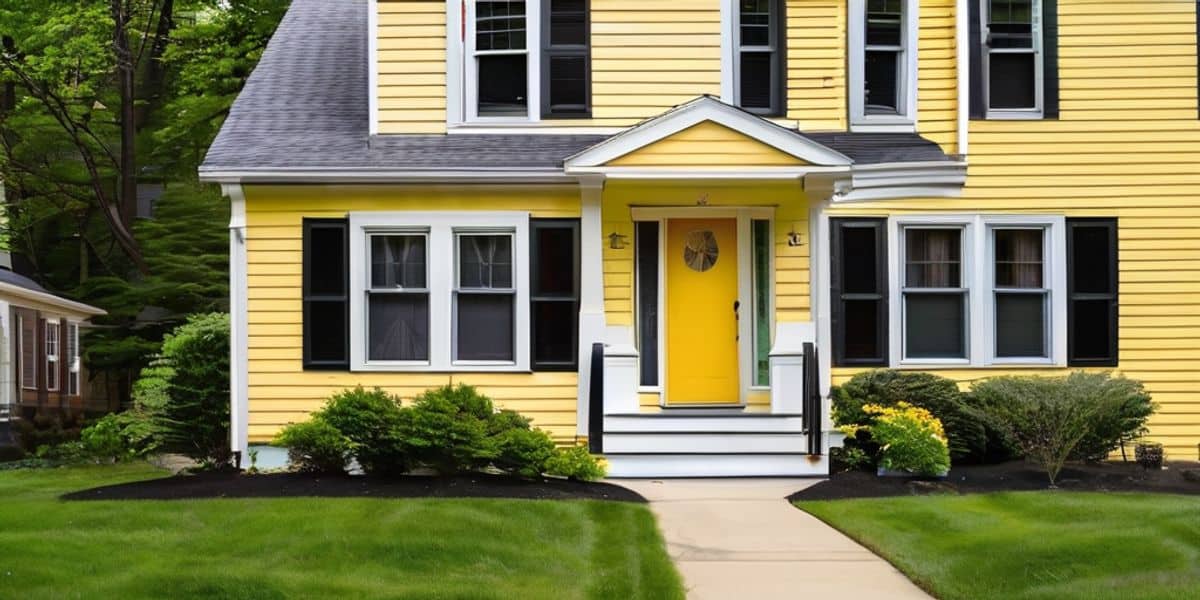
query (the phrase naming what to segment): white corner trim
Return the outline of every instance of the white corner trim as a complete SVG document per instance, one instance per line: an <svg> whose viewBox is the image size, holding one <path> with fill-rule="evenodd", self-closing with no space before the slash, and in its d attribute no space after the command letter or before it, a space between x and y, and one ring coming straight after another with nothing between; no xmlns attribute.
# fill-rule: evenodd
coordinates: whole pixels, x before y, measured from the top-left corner
<svg viewBox="0 0 1200 600"><path fill-rule="evenodd" d="M368 7L368 88L369 114L369 134L373 136L378 134L379 128L379 87L378 83L379 67L378 40L379 31L378 16L378 0L370 0Z"/></svg>
<svg viewBox="0 0 1200 600"><path fill-rule="evenodd" d="M231 202L230 235L230 321L231 325L230 340L230 422L231 448L233 452L244 452L248 447L248 294L246 231L246 205L244 189L241 185L222 185L222 192Z"/></svg>
<svg viewBox="0 0 1200 600"><path fill-rule="evenodd" d="M737 103L735 82L736 56L736 45L734 40L738 38L738 33L735 21L735 0L720 0L720 9L721 29L720 46L721 58L720 87L721 101L728 104L733 105Z"/></svg>
<svg viewBox="0 0 1200 600"><path fill-rule="evenodd" d="M904 21L902 30L903 60L899 83L902 87L900 115L867 115L865 108L865 72L866 37L865 32L866 0L849 0L847 36L848 56L847 80L850 115L850 130L856 132L916 132L918 95L919 0L903 0Z"/></svg>
<svg viewBox="0 0 1200 600"><path fill-rule="evenodd" d="M814 165L821 166L848 166L853 162L848 157L801 135L798 131L791 131L768 120L736 108L710 96L702 96L631 128L567 159L564 164L566 172L570 173L586 167L599 167L615 159L705 121L717 123Z"/></svg>
<svg viewBox="0 0 1200 600"><path fill-rule="evenodd" d="M956 0L956 65L957 87L957 145L956 152L964 161L969 153L970 73L970 69L966 67L970 62L969 33L969 10L968 3L975 0Z"/></svg>

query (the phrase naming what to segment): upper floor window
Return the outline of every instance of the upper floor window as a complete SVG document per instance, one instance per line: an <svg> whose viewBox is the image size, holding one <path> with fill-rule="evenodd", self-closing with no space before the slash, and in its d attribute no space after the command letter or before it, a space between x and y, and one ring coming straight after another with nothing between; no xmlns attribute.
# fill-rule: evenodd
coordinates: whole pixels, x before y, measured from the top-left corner
<svg viewBox="0 0 1200 600"><path fill-rule="evenodd" d="M984 22L985 34L983 42L986 98L989 116L1002 116L1005 112L1015 116L1040 116L1042 105L1042 50L1040 20L1041 0L985 0Z"/></svg>
<svg viewBox="0 0 1200 600"><path fill-rule="evenodd" d="M451 106L451 120L506 122L527 122L553 117L584 117L590 113L590 45L589 4L587 0L476 0L468 3L462 30L463 83L461 95L452 87L449 95L451 104L462 103L461 107ZM457 80L456 73L450 73L451 81Z"/></svg>
<svg viewBox="0 0 1200 600"><path fill-rule="evenodd" d="M733 86L736 105L755 113L770 116L779 116L785 112L784 57L783 49L785 44L783 7L781 0L738 0L737 5L735 35L736 45Z"/></svg>
<svg viewBox="0 0 1200 600"><path fill-rule="evenodd" d="M913 0L850 0L850 64L849 77L850 89L851 125L860 131L873 127L911 129L915 121L917 77L916 47L917 37L917 2Z"/></svg>

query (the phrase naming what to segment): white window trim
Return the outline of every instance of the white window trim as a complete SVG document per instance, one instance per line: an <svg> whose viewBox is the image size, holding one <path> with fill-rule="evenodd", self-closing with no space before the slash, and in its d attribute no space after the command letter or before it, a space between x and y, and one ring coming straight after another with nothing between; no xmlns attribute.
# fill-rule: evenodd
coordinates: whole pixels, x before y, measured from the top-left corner
<svg viewBox="0 0 1200 600"><path fill-rule="evenodd" d="M61 321L47 319L45 323L44 348L46 390L52 392L59 392L61 376L61 359L62 347ZM54 368L50 369L53 362Z"/></svg>
<svg viewBox="0 0 1200 600"><path fill-rule="evenodd" d="M81 350L79 344L79 323L74 321L66 321L66 334L71 340L74 354L66 357L68 361L68 372L67 391L68 395L76 396L81 395L81 389L82 383L80 379L81 371Z"/></svg>
<svg viewBox="0 0 1200 600"><path fill-rule="evenodd" d="M541 123L541 4L539 0L525 0L527 77L527 115L523 117L491 117L478 115L477 92L477 70L475 58L475 26L476 0L461 0L446 3L447 17L447 126L454 127L466 125L475 126L515 126Z"/></svg>
<svg viewBox="0 0 1200 600"><path fill-rule="evenodd" d="M988 26L990 7L990 0L971 0L982 3L979 12L981 37L979 41L982 59L981 72L986 118L994 120L1035 120L1044 118L1044 74L1042 13L1043 9L1042 0L1032 0L1031 11L1034 65L1035 107L1030 109L991 109L990 104L990 57L992 53L1031 53L1027 50L1000 49L992 50L987 43L990 33Z"/></svg>
<svg viewBox="0 0 1200 600"><path fill-rule="evenodd" d="M1057 215L903 215L890 217L888 221L889 317L889 357L891 365L902 368L991 367L1065 367L1067 363L1066 232L1065 217ZM904 247L902 237L903 227L962 227L962 275L964 286L968 288L966 327L968 355L966 359L949 358L941 359L906 359L903 350L905 327L903 308ZM1049 294L1048 358L999 358L995 353L994 271L992 233L996 228L1018 228L1022 227L1046 229L1047 242L1044 250ZM982 260L987 264L986 268L978 268Z"/></svg>
<svg viewBox="0 0 1200 600"><path fill-rule="evenodd" d="M848 77L851 130L857 132L914 132L917 124L918 84L919 0L903 0L904 22L902 28L902 67L898 84L901 89L899 115L867 115L865 109L865 28L866 0L849 0L848 35L849 60Z"/></svg>
<svg viewBox="0 0 1200 600"><path fill-rule="evenodd" d="M721 48L722 55L721 74L721 101L736 107L741 107L740 88L741 41L740 8L737 0L721 0L721 21L722 25ZM787 39L786 9L784 0L770 0L770 10L773 17L783 19L783 23L771 23L770 38L780 37L767 47L755 46L753 48L770 48L776 59L783 62L782 74L783 80L776 83L783 87L779 90L772 89L771 93L779 103L774 110L759 112L754 109L742 109L769 120L778 120L785 119L788 111L787 76L786 69Z"/></svg>
<svg viewBox="0 0 1200 600"><path fill-rule="evenodd" d="M530 368L530 348L529 213L516 211L445 211L439 212L406 211L402 212L350 212L350 314L351 370L366 372L528 372ZM366 299L370 262L368 235L373 233L402 232L428 231L427 266L430 309L429 358L428 362L367 361L368 332L366 314ZM457 258L455 244L458 232L510 232L514 234L513 257L513 282L515 290L514 361L505 363L453 361L454 331L454 292L456 288Z"/></svg>
<svg viewBox="0 0 1200 600"><path fill-rule="evenodd" d="M462 264L461 239L466 236L508 236L511 240L510 247L515 254L517 246L515 229L474 227L470 228L457 227L453 233L453 278L452 289L453 299L451 341L452 361L455 366L511 366L513 361L458 359L458 342L459 325L457 317L459 296L464 295L493 293L512 296L515 304L518 291L516 287L517 283L514 275L509 288L492 288L494 292L488 292L483 289L462 288ZM514 254L512 258L514 270L518 259Z"/></svg>

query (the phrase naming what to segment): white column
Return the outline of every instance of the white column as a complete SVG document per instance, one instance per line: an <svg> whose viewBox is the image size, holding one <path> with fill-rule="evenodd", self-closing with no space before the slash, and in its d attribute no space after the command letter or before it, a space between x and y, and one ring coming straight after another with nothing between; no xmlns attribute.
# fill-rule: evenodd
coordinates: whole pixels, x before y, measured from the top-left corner
<svg viewBox="0 0 1200 600"><path fill-rule="evenodd" d="M231 448L234 453L243 453L247 450L248 392L248 365L247 302L248 298L245 199L243 187L238 184L222 185L223 192L231 201L230 242L230 320L231 324L230 341L230 410Z"/></svg>
<svg viewBox="0 0 1200 600"><path fill-rule="evenodd" d="M588 399L590 388L591 351L593 343L604 342L606 323L604 310L603 273L603 253L604 241L602 229L602 213L601 202L604 183L603 175L580 178L581 202L581 215L580 238L581 249L580 282L579 353L577 400L577 435L587 435L589 422L588 413Z"/></svg>
<svg viewBox="0 0 1200 600"><path fill-rule="evenodd" d="M15 362L12 355L13 341L15 337L15 323L12 318L9 301L0 301L0 414L8 412L15 403L15 393L17 384L15 374Z"/></svg>

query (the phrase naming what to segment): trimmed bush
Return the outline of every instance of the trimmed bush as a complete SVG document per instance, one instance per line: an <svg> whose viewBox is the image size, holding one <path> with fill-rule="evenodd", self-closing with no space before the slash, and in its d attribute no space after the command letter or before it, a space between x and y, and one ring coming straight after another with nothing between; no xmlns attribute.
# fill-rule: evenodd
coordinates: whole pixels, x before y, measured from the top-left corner
<svg viewBox="0 0 1200 600"><path fill-rule="evenodd" d="M477 471L491 464L497 453L494 442L490 438L489 421L493 418L494 408L490 399L480 394L471 386L461 384L457 386L446 386L429 390L415 398L413 405L407 409L401 423L398 437L414 464L429 468L446 475L467 471ZM512 423L511 417L504 417L505 421Z"/></svg>
<svg viewBox="0 0 1200 600"><path fill-rule="evenodd" d="M352 454L352 444L339 430L331 425L322 418L315 417L309 421L289 425L276 436L274 444L287 448L289 460L294 467L303 472L329 474L344 474Z"/></svg>
<svg viewBox="0 0 1200 600"><path fill-rule="evenodd" d="M879 465L884 469L926 476L943 476L950 468L950 455L942 423L927 410L901 401L896 406L864 405L863 412L873 421L868 425L850 425L841 427L850 439L854 439L863 432L869 432L874 442L880 446Z"/></svg>
<svg viewBox="0 0 1200 600"><path fill-rule="evenodd" d="M366 473L383 475L404 473L409 469L410 463L407 451L399 436L404 414L398 397L389 394L378 388L366 391L361 386L340 392L331 397L321 411L314 415L341 433L350 443L353 456Z"/></svg>
<svg viewBox="0 0 1200 600"><path fill-rule="evenodd" d="M875 417L864 410L865 406L895 407L902 401L928 411L941 422L945 429L951 458L956 462L977 462L1007 458L1002 446L989 445L988 432L984 424L970 411L963 394L954 381L928 373L882 369L859 373L844 384L831 389L834 422L836 426L872 425ZM869 455L877 455L878 445L868 436L857 438L856 443Z"/></svg>
<svg viewBox="0 0 1200 600"><path fill-rule="evenodd" d="M1141 382L1120 376L1113 377L1110 373L1093 373L1077 372L1066 378L1065 385L1074 386L1077 394L1092 398L1097 410L1093 416L1089 430L1072 454L1072 459L1094 462L1104 460L1112 453L1125 444L1130 444L1148 432L1147 423L1156 408Z"/></svg>
<svg viewBox="0 0 1200 600"><path fill-rule="evenodd" d="M527 478L536 478L546 471L547 462L556 454L556 447L550 436L540 429L532 429L527 428L511 428L502 431L491 438L495 448L495 458L493 464L497 469Z"/></svg>
<svg viewBox="0 0 1200 600"><path fill-rule="evenodd" d="M548 475L558 476L580 481L594 481L604 478L607 473L606 468L600 459L590 454L587 448L582 446L575 446L566 448L559 448L546 464L545 471Z"/></svg>
<svg viewBox="0 0 1200 600"><path fill-rule="evenodd" d="M116 463L133 457L134 453L123 434L123 424L118 415L111 414L103 417L82 430L80 438L85 453L89 455L99 462L108 463Z"/></svg>

